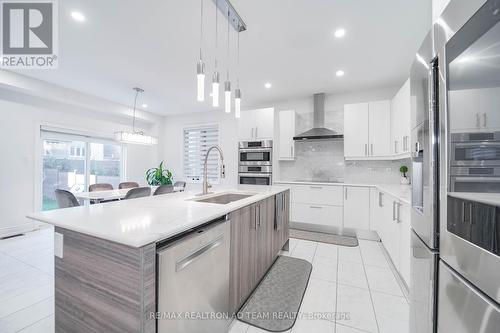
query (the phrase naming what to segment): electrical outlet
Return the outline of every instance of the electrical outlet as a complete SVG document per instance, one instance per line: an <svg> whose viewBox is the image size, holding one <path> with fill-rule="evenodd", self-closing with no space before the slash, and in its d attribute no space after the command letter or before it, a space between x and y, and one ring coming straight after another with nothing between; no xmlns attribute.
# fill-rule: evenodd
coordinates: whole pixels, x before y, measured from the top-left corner
<svg viewBox="0 0 500 333"><path fill-rule="evenodd" d="M55 232L54 235L54 255L57 257L62 259L63 257L63 234Z"/></svg>

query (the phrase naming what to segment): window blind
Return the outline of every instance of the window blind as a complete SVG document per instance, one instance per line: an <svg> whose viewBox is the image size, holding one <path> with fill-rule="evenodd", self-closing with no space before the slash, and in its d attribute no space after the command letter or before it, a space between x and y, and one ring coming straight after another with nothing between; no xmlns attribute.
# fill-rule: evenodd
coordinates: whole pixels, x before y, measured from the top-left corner
<svg viewBox="0 0 500 333"><path fill-rule="evenodd" d="M210 147L219 144L219 129L217 125L209 125L211 126L194 127L184 129L184 161L183 165L185 178L189 181L196 182L201 181L203 177L203 166L205 157L207 152ZM208 179L213 182L219 181L219 152L213 149L208 159Z"/></svg>

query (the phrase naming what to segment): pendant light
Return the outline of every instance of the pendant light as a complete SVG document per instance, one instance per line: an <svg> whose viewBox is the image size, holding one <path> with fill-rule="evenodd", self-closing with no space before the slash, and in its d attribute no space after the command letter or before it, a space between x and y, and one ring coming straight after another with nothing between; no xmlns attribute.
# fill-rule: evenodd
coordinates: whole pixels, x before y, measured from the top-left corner
<svg viewBox="0 0 500 333"><path fill-rule="evenodd" d="M227 77L224 85L225 87L225 112L230 114L231 110L231 83L229 77L229 68L230 64L229 49L229 44L230 40L229 39L230 35L229 35L230 13L229 8L228 6L227 19Z"/></svg>
<svg viewBox="0 0 500 333"><path fill-rule="evenodd" d="M241 112L241 92L239 86L239 71L240 51L240 30L238 26L237 41L237 84L235 92L235 118L240 118Z"/></svg>
<svg viewBox="0 0 500 333"><path fill-rule="evenodd" d="M134 104L133 113L132 132L123 131L115 132L115 140L119 142L131 144L150 145L154 145L158 143L158 138L144 134L144 132L135 130L136 110L137 100L139 93L143 93L144 91L143 89L136 87L132 88L135 92Z"/></svg>
<svg viewBox="0 0 500 333"><path fill-rule="evenodd" d="M215 67L214 72L212 78L212 106L215 107L219 107L219 95L220 79L220 75L218 71L218 63L217 59L218 53L217 55L218 49L218 0L216 0L215 13Z"/></svg>
<svg viewBox="0 0 500 333"><path fill-rule="evenodd" d="M205 83L205 78L204 69L205 65L202 59L202 54L203 32L203 0L200 0L200 47L199 56L200 56L199 60L197 64L197 99L200 103L204 101L205 93L204 89Z"/></svg>

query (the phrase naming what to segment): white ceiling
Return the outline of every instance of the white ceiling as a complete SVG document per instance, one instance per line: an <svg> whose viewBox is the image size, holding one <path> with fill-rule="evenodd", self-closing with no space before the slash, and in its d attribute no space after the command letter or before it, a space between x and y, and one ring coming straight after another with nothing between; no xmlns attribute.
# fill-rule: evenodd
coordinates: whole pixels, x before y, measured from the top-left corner
<svg viewBox="0 0 500 333"><path fill-rule="evenodd" d="M248 26L248 31L241 33L240 81L243 97L242 108L266 105L271 102L303 97L319 92L338 93L401 84L407 76L415 53L430 26L431 0L232 0L233 4ZM60 53L58 70L20 71L26 75L128 105L134 101L132 87L139 86L145 89L144 101L149 105L148 111L163 115L210 110L208 88L213 69L215 8L212 0L205 0L205 52L207 93L205 103L196 103L196 66L199 44L199 0L65 0L59 1ZM225 69L226 21L219 15L219 43L220 63ZM80 24L72 19L70 13L76 10L86 15L86 21ZM334 38L332 34L338 26L347 29L346 37L340 40ZM235 31L231 30L232 62L234 66ZM339 68L345 71L345 76L339 79L334 75ZM263 84L268 81L272 83L272 89L266 90Z"/></svg>

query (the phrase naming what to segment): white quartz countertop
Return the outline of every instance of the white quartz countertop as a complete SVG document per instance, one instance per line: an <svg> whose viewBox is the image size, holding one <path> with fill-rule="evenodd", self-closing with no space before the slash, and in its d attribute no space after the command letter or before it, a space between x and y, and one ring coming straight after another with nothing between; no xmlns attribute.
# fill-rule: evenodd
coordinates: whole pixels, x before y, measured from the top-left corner
<svg viewBox="0 0 500 333"><path fill-rule="evenodd" d="M411 205L411 196L412 190L411 185L388 184L366 183L361 183L337 182L339 183L331 182L303 181L275 181L274 184L279 185L310 185L333 186L349 186L372 187L377 188L378 190L394 197L404 203Z"/></svg>
<svg viewBox="0 0 500 333"><path fill-rule="evenodd" d="M448 195L455 198L471 201L477 202L489 205L498 206L500 206L500 193L477 193L457 192L449 192Z"/></svg>
<svg viewBox="0 0 500 333"><path fill-rule="evenodd" d="M141 247L145 245L163 240L223 216L230 212L280 193L288 189L283 187L265 186L267 187L256 187L237 190L225 190L208 196L229 192L232 193L255 194L247 198L226 204L205 203L193 201L196 197L197 192L182 192L136 199L69 208L29 214L28 218L70 230L133 247Z"/></svg>

